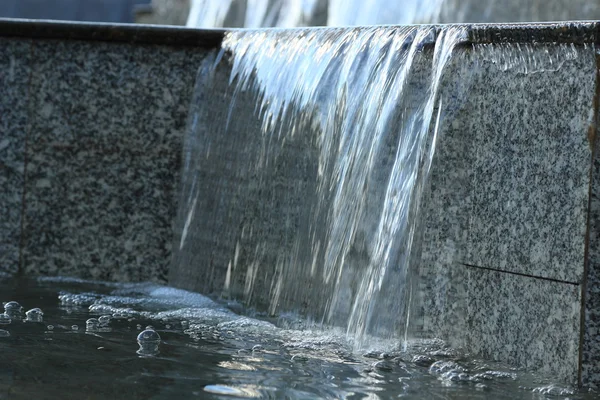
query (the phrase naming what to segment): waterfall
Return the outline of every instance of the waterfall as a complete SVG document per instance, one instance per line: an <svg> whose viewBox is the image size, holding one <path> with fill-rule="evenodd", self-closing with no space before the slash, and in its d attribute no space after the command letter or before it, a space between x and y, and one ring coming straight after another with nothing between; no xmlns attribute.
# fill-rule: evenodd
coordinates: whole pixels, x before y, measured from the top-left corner
<svg viewBox="0 0 600 400"><path fill-rule="evenodd" d="M175 277L176 283L226 297L239 298L272 314L292 310L330 324L345 327L359 347L368 334L394 338L407 327L411 272L415 258L417 221L421 194L432 162L441 113L438 100L443 72L456 46L465 39L465 27L437 28L425 26L421 27L236 31L226 34L222 51L200 68L184 152L183 181L178 223L182 229L176 243L175 270L202 270L202 278L193 283L193 274Z"/></svg>

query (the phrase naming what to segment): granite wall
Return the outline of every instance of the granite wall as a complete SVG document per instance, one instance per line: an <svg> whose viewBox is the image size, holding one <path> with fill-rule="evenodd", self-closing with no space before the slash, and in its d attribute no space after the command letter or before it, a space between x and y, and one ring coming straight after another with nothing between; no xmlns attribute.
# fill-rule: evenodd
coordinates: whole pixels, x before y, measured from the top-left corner
<svg viewBox="0 0 600 400"><path fill-rule="evenodd" d="M423 248L420 266L421 280L422 320L414 327L416 336L427 332L447 338L454 344L484 356L548 373L569 382L577 382L579 371L581 312L585 277L590 169L593 145L588 133L594 129L596 70L594 48L539 44L529 47L536 54L565 59L565 51L574 51L572 59L555 68L525 68L521 62L504 64L493 62L485 45L475 45L472 50L472 81L462 106L443 126L430 179L430 186L424 196ZM509 48L498 47L498 60L510 58Z"/></svg>
<svg viewBox="0 0 600 400"><path fill-rule="evenodd" d="M132 40L55 40L0 36L0 266L0 270L35 275L59 275L123 281L166 281L169 266L173 219L177 209L176 190L179 181L180 151L188 107L197 67L207 52L202 46L152 44L139 42L144 34L128 32ZM36 35L32 30L23 35Z"/></svg>

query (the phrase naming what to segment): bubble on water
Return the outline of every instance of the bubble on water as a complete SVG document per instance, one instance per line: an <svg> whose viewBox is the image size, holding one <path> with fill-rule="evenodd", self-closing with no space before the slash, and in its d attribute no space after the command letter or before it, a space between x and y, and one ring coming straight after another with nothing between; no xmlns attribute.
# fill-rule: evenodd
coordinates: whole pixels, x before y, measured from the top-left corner
<svg viewBox="0 0 600 400"><path fill-rule="evenodd" d="M47 328L48 330L52 331L54 328L54 326L52 325L48 325Z"/></svg>
<svg viewBox="0 0 600 400"><path fill-rule="evenodd" d="M19 314L21 313L23 308L20 304L15 301L10 301L4 304L4 309L6 314L11 315Z"/></svg>
<svg viewBox="0 0 600 400"><path fill-rule="evenodd" d="M387 360L382 360L376 362L372 364L372 367L380 371L384 371L388 372L393 370L394 368L394 363Z"/></svg>
<svg viewBox="0 0 600 400"><path fill-rule="evenodd" d="M35 308L28 310L26 313L26 321L31 322L42 322L43 320L43 315L44 315L41 309L39 308Z"/></svg>
<svg viewBox="0 0 600 400"><path fill-rule="evenodd" d="M247 332L254 329L262 332L267 331L273 331L278 330L272 323L268 322L245 317L235 319L231 320L222 322L217 325L218 329L229 330L238 330L243 329Z"/></svg>
<svg viewBox="0 0 600 400"><path fill-rule="evenodd" d="M377 351L370 351L368 352L363 354L363 357L367 358L382 359L387 359L392 357L389 353L385 352Z"/></svg>
<svg viewBox="0 0 600 400"><path fill-rule="evenodd" d="M62 305L67 306L88 306L94 303L99 297L98 295L86 293L78 294L65 293L61 293L58 297Z"/></svg>
<svg viewBox="0 0 600 400"><path fill-rule="evenodd" d="M442 374L449 371L464 372L464 368L452 361L437 361L430 366L429 371L432 374Z"/></svg>
<svg viewBox="0 0 600 400"><path fill-rule="evenodd" d="M75 331L79 330L79 329L78 325L72 325L71 328L74 332Z"/></svg>
<svg viewBox="0 0 600 400"><path fill-rule="evenodd" d="M417 365L419 366L426 367L430 367L435 361L434 359L428 356L424 355L417 355L413 357L412 362Z"/></svg>
<svg viewBox="0 0 600 400"><path fill-rule="evenodd" d="M185 320L183 320L182 322L181 320L181 325L183 329L185 329L189 327L189 322Z"/></svg>
<svg viewBox="0 0 600 400"><path fill-rule="evenodd" d="M535 388L533 390L534 393L539 393L543 395L552 396L557 396L561 397L575 394L574 390L570 388L561 387L553 384L549 385Z"/></svg>
<svg viewBox="0 0 600 400"><path fill-rule="evenodd" d="M472 376L472 380L476 382L487 380L502 379L513 380L517 380L517 374L515 373L499 371L490 371L492 370L479 373Z"/></svg>
<svg viewBox="0 0 600 400"><path fill-rule="evenodd" d="M153 356L159 354L159 346L161 341L161 337L157 332L152 329L146 329L140 333L137 337L137 341L139 345L139 349L137 350L137 354L144 356Z"/></svg>
<svg viewBox="0 0 600 400"><path fill-rule="evenodd" d="M0 314L0 325L6 325L11 323L11 319L10 316L4 313Z"/></svg>
<svg viewBox="0 0 600 400"><path fill-rule="evenodd" d="M99 326L103 327L107 327L109 325L111 318L111 316L107 315L101 315L97 320L99 324Z"/></svg>
<svg viewBox="0 0 600 400"><path fill-rule="evenodd" d="M296 354L291 357L291 361L300 362L304 362L309 360L309 357L303 354Z"/></svg>
<svg viewBox="0 0 600 400"><path fill-rule="evenodd" d="M7 337L11 336L9 331L0 329L0 338Z"/></svg>
<svg viewBox="0 0 600 400"><path fill-rule="evenodd" d="M146 330L142 331L138 336L137 338L138 342L144 342L142 343L151 342L160 342L161 339L159 334L154 330L151 328L146 328Z"/></svg>
<svg viewBox="0 0 600 400"><path fill-rule="evenodd" d="M454 370L454 369L442 373L440 377L441 381L447 384L450 383L467 382L471 380L470 376L466 373L459 370Z"/></svg>
<svg viewBox="0 0 600 400"><path fill-rule="evenodd" d="M86 321L86 330L91 332L96 331L97 331L100 325L99 320L95 318L91 318Z"/></svg>
<svg viewBox="0 0 600 400"><path fill-rule="evenodd" d="M137 330L141 330L142 329L142 325L141 324L137 324L136 327Z"/></svg>

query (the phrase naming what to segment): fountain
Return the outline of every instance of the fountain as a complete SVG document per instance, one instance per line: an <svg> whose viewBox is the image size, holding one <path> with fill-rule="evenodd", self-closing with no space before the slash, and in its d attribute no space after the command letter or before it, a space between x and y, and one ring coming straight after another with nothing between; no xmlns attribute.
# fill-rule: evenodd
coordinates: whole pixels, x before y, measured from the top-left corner
<svg viewBox="0 0 600 400"><path fill-rule="evenodd" d="M514 25L477 25L252 31L223 31L1 20L0 25L0 142L1 188L0 266L5 274L76 276L115 281L156 281L240 301L273 314L291 310L347 330L361 347L373 337L397 338L440 337L475 354L546 373L568 384L599 385L597 316L600 305L595 288L598 277L598 166L595 158L597 106L597 22Z"/></svg>

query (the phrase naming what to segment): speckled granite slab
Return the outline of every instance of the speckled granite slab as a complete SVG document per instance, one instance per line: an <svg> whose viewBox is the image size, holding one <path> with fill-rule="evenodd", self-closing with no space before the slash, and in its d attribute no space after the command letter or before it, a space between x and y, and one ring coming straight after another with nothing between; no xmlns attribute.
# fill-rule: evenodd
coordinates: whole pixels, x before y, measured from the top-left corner
<svg viewBox="0 0 600 400"><path fill-rule="evenodd" d="M576 59L565 61L559 68L547 66L543 68L518 64L505 66L494 63L480 46L475 46L474 56L479 58L480 73L471 87L468 103L465 107L474 116L472 142L474 150L472 192L472 208L470 215L468 253L464 262L469 264L576 283L580 283L583 277L585 236L587 224L587 204L589 195L591 147L587 133L593 123L593 106L595 75L595 56L592 48L578 47L573 55ZM563 60L571 55L569 47L540 45L536 56L536 46L532 46L534 57L546 58L541 52L547 51L555 58ZM508 47L504 52L499 46L500 57L511 59L514 55ZM568 92L568 101L563 100Z"/></svg>
<svg viewBox="0 0 600 400"><path fill-rule="evenodd" d="M27 130L27 118L30 107L29 102L28 84L31 78L31 54L32 44L31 40L0 38L0 272L13 273L17 272L19 267L19 252L21 236L21 222L25 161L25 153Z"/></svg>
<svg viewBox="0 0 600 400"><path fill-rule="evenodd" d="M467 272L467 324L470 330L467 336L466 346L469 350L486 358L498 360L540 372L564 382L576 383L578 378L580 334L581 286L555 282L493 271L469 268Z"/></svg>
<svg viewBox="0 0 600 400"><path fill-rule="evenodd" d="M592 183L590 195L589 230L589 241L588 258L587 279L585 285L584 326L582 345L582 363L581 380L584 385L591 386L596 388L600 387L600 159L597 154L600 149L600 136L597 130L596 135L596 153L592 168Z"/></svg>
<svg viewBox="0 0 600 400"><path fill-rule="evenodd" d="M432 334L487 357L539 370L571 383L577 382L580 328L581 294L585 262L585 250L592 151L588 134L594 123L595 56L592 47L531 46L532 51L563 57L573 50L572 57L557 68L532 69L521 62L503 64L497 61L511 59L510 47L498 46L499 59L490 58L490 47L474 45L471 61L457 57L450 66L444 84L447 101L455 84L451 76L471 77L459 109L448 114L442 127L428 187L423 200L423 246L420 265L419 300L420 310L412 310L417 317L411 328L415 335ZM564 323L558 333L555 315ZM527 337L527 332L536 331L534 338ZM564 93L569 93L569 101L564 101Z"/></svg>
<svg viewBox="0 0 600 400"><path fill-rule="evenodd" d="M177 50L167 47L121 43L40 40L35 43L31 93L32 97L31 134L27 151L26 214L24 226L25 239L23 252L24 272L33 275L61 275L123 281L166 280L169 263L173 220L176 208L175 189L178 183L181 141L197 66L204 55L203 49L185 48Z"/></svg>

